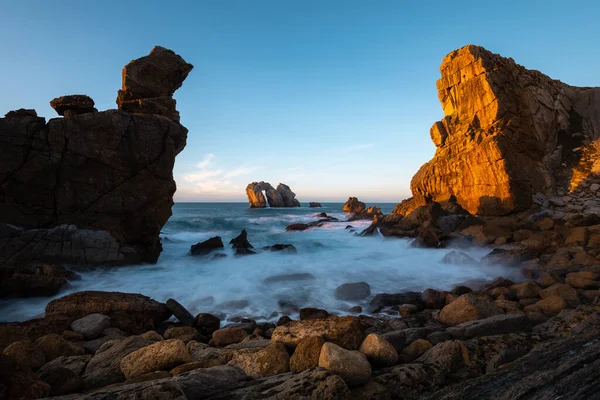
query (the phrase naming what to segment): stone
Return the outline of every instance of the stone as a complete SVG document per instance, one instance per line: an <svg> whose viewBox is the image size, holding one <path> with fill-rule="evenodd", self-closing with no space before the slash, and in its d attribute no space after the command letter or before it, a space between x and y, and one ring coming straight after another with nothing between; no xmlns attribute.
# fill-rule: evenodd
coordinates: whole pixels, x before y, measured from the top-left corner
<svg viewBox="0 0 600 400"><path fill-rule="evenodd" d="M72 116L86 113L97 112L96 108L94 106L94 102L88 95L68 95L56 98L50 101L50 105L60 116L64 116L67 118Z"/></svg>
<svg viewBox="0 0 600 400"><path fill-rule="evenodd" d="M542 299L552 296L556 296L560 297L566 301L570 306L574 306L579 305L580 301L576 290L570 286L566 284L557 283L547 288L542 290L539 294Z"/></svg>
<svg viewBox="0 0 600 400"><path fill-rule="evenodd" d="M371 366L364 355L357 351L347 350L333 343L327 342L322 346L319 358L318 366L335 374L340 376L346 383L349 387L359 386L367 382L371 376Z"/></svg>
<svg viewBox="0 0 600 400"><path fill-rule="evenodd" d="M427 289L421 294L421 299L425 308L432 309L441 309L445 307L446 301L446 297L448 292L444 291L440 291L432 289Z"/></svg>
<svg viewBox="0 0 600 400"><path fill-rule="evenodd" d="M547 288L557 283L562 283L559 275L555 273L549 272L544 272L538 279L538 284L543 288Z"/></svg>
<svg viewBox="0 0 600 400"><path fill-rule="evenodd" d="M178 339L186 343L193 340L197 341L202 340L202 337L196 329L192 327L184 326L174 326L168 328L163 335L165 340L174 339Z"/></svg>
<svg viewBox="0 0 600 400"><path fill-rule="evenodd" d="M275 244L275 245L263 247L263 250L274 252L276 252L297 253L297 250L295 246L291 244Z"/></svg>
<svg viewBox="0 0 600 400"><path fill-rule="evenodd" d="M226 327L221 329L214 331L212 335L212 340L217 347L224 347L231 344L239 343L249 335L245 330L235 327Z"/></svg>
<svg viewBox="0 0 600 400"><path fill-rule="evenodd" d="M35 343L45 356L46 363L61 356L67 356L84 355L84 350L83 348L65 340L60 336L56 334L50 334L36 339Z"/></svg>
<svg viewBox="0 0 600 400"><path fill-rule="evenodd" d="M593 192L598 192L596 191L600 190L600 184L596 183L595 183L591 185L590 184L589 190Z"/></svg>
<svg viewBox="0 0 600 400"><path fill-rule="evenodd" d="M355 301L364 299L368 297L371 293L369 284L365 282L357 282L355 283L345 283L337 287L335 291L335 295L337 299L348 301Z"/></svg>
<svg viewBox="0 0 600 400"><path fill-rule="evenodd" d="M63 289L68 286L68 281L64 278L47 276L33 273L26 269L3 268L3 278L0 282L0 298L7 297L51 296L57 294Z"/></svg>
<svg viewBox="0 0 600 400"><path fill-rule="evenodd" d="M592 272L581 271L577 272L568 273L565 278L565 283L570 286L574 288L581 289L596 289L600 288L600 274Z"/></svg>
<svg viewBox="0 0 600 400"><path fill-rule="evenodd" d="M428 350L433 347L431 343L424 339L417 339L401 351L399 358L400 363L407 363L412 361L416 359Z"/></svg>
<svg viewBox="0 0 600 400"><path fill-rule="evenodd" d="M303 371L317 367L321 349L326 340L319 336L312 336L304 339L299 342L293 354L290 359L290 372L299 373Z"/></svg>
<svg viewBox="0 0 600 400"><path fill-rule="evenodd" d="M249 377L254 379L284 373L290 371L290 357L283 344L277 343L272 343L265 348L257 352L251 353L235 353L228 365L236 366L242 369Z"/></svg>
<svg viewBox="0 0 600 400"><path fill-rule="evenodd" d="M373 366L382 367L386 367L394 365L398 360L398 354L395 348L384 338L377 334L371 333L365 339L358 350L364 354Z"/></svg>
<svg viewBox="0 0 600 400"><path fill-rule="evenodd" d="M478 261L470 256L463 252L453 250L448 253L442 258L441 262L445 264L464 265L471 265L478 264Z"/></svg>
<svg viewBox="0 0 600 400"><path fill-rule="evenodd" d="M534 304L526 306L524 309L525 312L534 311L538 311L548 316L554 316L558 314L563 310L568 307L568 303L562 298L556 295L551 295L539 301Z"/></svg>
<svg viewBox="0 0 600 400"><path fill-rule="evenodd" d="M193 255L204 255L208 254L214 250L224 248L221 238L219 236L215 236L210 238L203 242L191 246L190 253Z"/></svg>
<svg viewBox="0 0 600 400"><path fill-rule="evenodd" d="M166 303L167 307L176 318L182 323L187 326L193 327L196 323L196 319L194 317L187 309L174 299L168 299Z"/></svg>
<svg viewBox="0 0 600 400"><path fill-rule="evenodd" d="M316 202L309 202L309 207L314 208L318 208L322 207L320 203Z"/></svg>
<svg viewBox="0 0 600 400"><path fill-rule="evenodd" d="M569 234L565 240L565 244L570 245L579 245L584 246L587 244L589 237L589 232L587 227L580 226L582 227L576 227L570 230Z"/></svg>
<svg viewBox="0 0 600 400"><path fill-rule="evenodd" d="M360 201L355 197L349 197L349 198L343 206L342 209L344 212L352 214L363 214L366 210L366 204Z"/></svg>
<svg viewBox="0 0 600 400"><path fill-rule="evenodd" d="M127 337L128 335L124 332L117 328L107 328L102 332L101 336L95 339L82 342L81 344L84 349L87 353L94 353L105 343L111 340L120 339ZM65 337L64 332L62 337Z"/></svg>
<svg viewBox="0 0 600 400"><path fill-rule="evenodd" d="M157 331L148 331L140 335L142 337L147 340L152 342L164 340L164 337L156 332Z"/></svg>
<svg viewBox="0 0 600 400"><path fill-rule="evenodd" d="M322 319L326 318L330 315L329 314L326 310L322 309L312 308L304 308L300 309L299 314L301 320L318 319Z"/></svg>
<svg viewBox="0 0 600 400"><path fill-rule="evenodd" d="M363 330L358 318L351 316L345 317L331 317L324 319L296 321L292 321L284 325L279 326L274 330L271 340L275 342L279 342L290 347L295 347L302 339L314 336L322 336L326 341L334 343L344 348L352 350L358 349L363 339Z"/></svg>
<svg viewBox="0 0 600 400"><path fill-rule="evenodd" d="M236 249L240 248L242 249L246 249L253 248L253 247L249 242L247 238L247 233L245 229L243 229L240 234L235 238L231 239L230 244L232 244L232 248Z"/></svg>
<svg viewBox="0 0 600 400"><path fill-rule="evenodd" d="M110 341L102 345L90 360L85 369L83 377L87 388L94 388L107 386L116 383L123 382L126 380L125 376L121 371L120 364L122 359L129 354L137 350L154 343L141 336L131 336L124 339Z"/></svg>
<svg viewBox="0 0 600 400"><path fill-rule="evenodd" d="M407 304L412 304L422 308L423 307L422 298L421 300L422 292L403 292L405 293L390 294L384 293L375 295L370 302L368 307L367 312L371 313L375 313L380 311L385 307Z"/></svg>
<svg viewBox="0 0 600 400"><path fill-rule="evenodd" d="M502 314L502 310L496 305L485 297L481 297L470 293L462 295L457 299L443 308L440 314L439 320L450 326L454 326L466 322L485 318L500 314Z"/></svg>
<svg viewBox="0 0 600 400"><path fill-rule="evenodd" d="M23 340L12 343L4 349L3 354L11 358L21 365L28 367L35 371L41 367L47 362L44 354L40 348L34 343L28 340Z"/></svg>
<svg viewBox="0 0 600 400"><path fill-rule="evenodd" d="M277 328L278 326L282 326L287 324L290 322L292 322L292 320L289 316L283 315L285 316L280 317L277 322L276 324Z"/></svg>
<svg viewBox="0 0 600 400"><path fill-rule="evenodd" d="M39 372L38 375L40 379L50 385L51 389L49 394L52 396L60 396L80 392L84 385L84 380L71 369L63 367L57 367L50 369L45 369Z"/></svg>
<svg viewBox="0 0 600 400"><path fill-rule="evenodd" d="M82 279L80 275L72 271L65 268L64 266L55 264L46 264L48 263L37 266L35 269L35 274L50 277L59 278L63 278L69 281Z"/></svg>
<svg viewBox="0 0 600 400"><path fill-rule="evenodd" d="M248 198L249 204L251 208L262 208L266 207L268 202L269 207L300 207L299 200L295 199L295 195L287 185L280 183L277 187L277 189L273 188L268 182L260 181L262 182L251 182L246 188L246 193ZM263 190L266 193L266 200L263 194Z"/></svg>
<svg viewBox="0 0 600 400"><path fill-rule="evenodd" d="M110 326L110 317L103 314L95 313L73 321L70 326L73 331L81 333L87 340L94 339L98 337L102 334L104 330Z"/></svg>
<svg viewBox="0 0 600 400"><path fill-rule="evenodd" d="M49 362L44 364L42 368L39 369L38 373L41 374L46 372L47 370L59 368L65 368L69 369L74 372L75 376L82 376L88 363L91 359L93 355L89 355L69 356L67 357L63 356L56 358Z"/></svg>
<svg viewBox="0 0 600 400"><path fill-rule="evenodd" d="M115 292L85 291L73 293L52 301L46 306L45 313L46 318L66 317L72 321L95 313L104 314L110 318L111 326L129 333L141 333L153 329L172 315L166 305L139 294L135 294Z"/></svg>
<svg viewBox="0 0 600 400"><path fill-rule="evenodd" d="M466 322L449 328L445 331L455 338L464 340L482 336L488 336L527 331L531 329L533 325L527 316L518 314L516 315L497 315L483 319Z"/></svg>
<svg viewBox="0 0 600 400"><path fill-rule="evenodd" d="M196 327L202 335L209 337L217 330L220 329L220 325L221 321L217 316L211 314L205 313L199 313L196 317Z"/></svg>
<svg viewBox="0 0 600 400"><path fill-rule="evenodd" d="M30 369L18 363L4 354L0 354L0 394L2 398L13 399L26 399L47 397L50 393L51 388L48 384L38 379L37 375L33 373Z"/></svg>
<svg viewBox="0 0 600 400"><path fill-rule="evenodd" d="M542 289L535 283L531 281L524 281L526 282L519 283L509 287L508 289L510 293L511 293L519 299L530 298L534 298L538 297L539 293Z"/></svg>
<svg viewBox="0 0 600 400"><path fill-rule="evenodd" d="M120 363L120 369L128 380L150 372L162 370L167 371L179 365L192 361L184 343L181 340L175 339L157 342L139 349L123 357Z"/></svg>

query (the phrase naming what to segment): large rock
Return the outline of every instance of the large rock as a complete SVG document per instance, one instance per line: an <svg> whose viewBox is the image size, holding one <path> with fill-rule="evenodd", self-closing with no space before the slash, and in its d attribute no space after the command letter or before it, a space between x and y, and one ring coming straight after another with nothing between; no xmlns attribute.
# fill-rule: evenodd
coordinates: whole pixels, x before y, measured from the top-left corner
<svg viewBox="0 0 600 400"><path fill-rule="evenodd" d="M121 359L120 368L127 379L131 379L144 374L155 371L167 371L179 365L191 362L190 356L183 341L176 339L160 341L132 352Z"/></svg>
<svg viewBox="0 0 600 400"><path fill-rule="evenodd" d="M600 133L600 88L574 87L552 79L535 70L528 70L511 60L492 53L481 47L469 45L447 54L440 67L441 77L437 82L438 94L445 115L442 120L433 124L430 133L437 150L434 158L421 167L410 183L414 198L438 200L454 194L459 204L473 214L500 215L529 208L536 193L555 194L557 190L574 188L591 173L600 171L598 152ZM396 210L404 215L419 205L419 200Z"/></svg>
<svg viewBox="0 0 600 400"><path fill-rule="evenodd" d="M101 335L105 329L110 326L110 317L103 314L95 313L94 314L90 314L71 323L71 328L73 331L81 333L86 340L94 339Z"/></svg>
<svg viewBox="0 0 600 400"><path fill-rule="evenodd" d="M527 331L531 329L533 324L526 315L518 314L513 315L498 315L478 320L470 321L448 328L446 332L458 339L468 339L481 336L490 336L502 334Z"/></svg>
<svg viewBox="0 0 600 400"><path fill-rule="evenodd" d="M64 118L55 118L46 123L45 119L29 113L18 113L0 120L0 264L23 265L35 262L62 262L72 264L128 264L156 261L162 249L159 236L162 227L170 217L175 187L172 172L176 155L184 149L188 130L175 121L155 114L129 114L122 111L110 110L102 112L88 112ZM134 77L125 70L125 80L140 83L140 90L131 82L124 91L138 95L143 86L155 92L154 86L137 77L144 75L166 87L164 93L170 93L179 86L189 71L173 74L169 68L148 68ZM76 107L64 99L56 101L57 107ZM90 110L84 107L76 112Z"/></svg>
<svg viewBox="0 0 600 400"><path fill-rule="evenodd" d="M139 294L114 292L86 291L73 293L50 302L45 308L46 318L54 318L65 317L72 321L96 313L104 314L110 318L112 326L130 333L141 333L153 329L172 315L166 305Z"/></svg>
<svg viewBox="0 0 600 400"><path fill-rule="evenodd" d="M98 111L94 107L94 102L88 95L68 95L56 98L50 101L50 105L58 114L67 118L76 115Z"/></svg>
<svg viewBox="0 0 600 400"><path fill-rule="evenodd" d="M274 331L271 338L272 341L282 343L291 347L297 346L300 341L306 338L314 336L322 336L326 341L335 343L344 348L353 350L358 348L362 342L363 338L363 333L359 318L348 316L346 317L332 317L325 319L314 319L297 321L293 321L281 326L278 326Z"/></svg>
<svg viewBox="0 0 600 400"><path fill-rule="evenodd" d="M383 367L394 365L398 360L398 354L395 348L385 339L379 335L373 333L368 335L360 346L359 351L364 354L373 365Z"/></svg>
<svg viewBox="0 0 600 400"><path fill-rule="evenodd" d="M61 356L69 356L84 355L84 350L83 348L68 341L56 334L49 334L36 340L35 344L41 350L45 357L46 363Z"/></svg>
<svg viewBox="0 0 600 400"><path fill-rule="evenodd" d="M451 326L459 325L465 322L482 319L503 313L501 309L491 301L485 297L470 293L461 296L443 308L439 316L439 320Z"/></svg>
<svg viewBox="0 0 600 400"><path fill-rule="evenodd" d="M290 357L284 345L277 343L272 343L265 348L256 352L246 353L242 352L234 354L229 364L240 368L250 377L254 379L284 373L290 371Z"/></svg>
<svg viewBox="0 0 600 400"><path fill-rule="evenodd" d="M32 370L36 370L43 366L46 362L46 358L42 350L34 343L28 340L23 340L12 343L2 351L5 355L10 357L20 364L31 368Z"/></svg>
<svg viewBox="0 0 600 400"><path fill-rule="evenodd" d="M224 247L221 237L217 236L208 239L204 241L191 246L190 250L190 254L195 255L205 255L209 253L214 250L220 249Z"/></svg>
<svg viewBox="0 0 600 400"><path fill-rule="evenodd" d="M247 185L246 190L247 197L251 208L263 208L267 206L272 207L300 207L299 200L295 199L295 195L287 185L280 183L277 187L277 189L273 188L268 182L260 181L262 182L253 182Z"/></svg>
<svg viewBox="0 0 600 400"><path fill-rule="evenodd" d="M350 301L361 300L369 296L371 293L369 284L365 282L357 282L355 283L346 283L341 285L336 288L335 293L336 298L343 300Z"/></svg>
<svg viewBox="0 0 600 400"><path fill-rule="evenodd" d="M319 358L319 367L332 372L342 377L348 386L358 386L367 382L371 376L371 367L365 355L357 351L347 350L333 343L328 342L322 346Z"/></svg>
<svg viewBox="0 0 600 400"><path fill-rule="evenodd" d="M318 336L314 336L303 339L299 342L293 354L290 359L290 370L295 373L297 373L317 367L321 348L325 342L323 338Z"/></svg>

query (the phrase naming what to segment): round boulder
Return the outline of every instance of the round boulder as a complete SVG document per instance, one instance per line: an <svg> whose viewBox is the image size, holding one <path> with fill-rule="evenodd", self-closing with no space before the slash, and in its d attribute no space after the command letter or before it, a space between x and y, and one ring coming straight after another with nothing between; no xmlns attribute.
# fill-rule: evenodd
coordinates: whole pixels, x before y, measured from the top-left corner
<svg viewBox="0 0 600 400"><path fill-rule="evenodd" d="M177 339L160 341L135 351L122 358L120 364L120 368L127 380L150 372L159 371L167 371L179 365L187 363L192 361L183 341Z"/></svg>
<svg viewBox="0 0 600 400"><path fill-rule="evenodd" d="M480 296L470 293L461 296L443 308L440 314L439 320L450 326L454 326L466 322L485 318L504 313L501 309L491 301L485 297Z"/></svg>
<svg viewBox="0 0 600 400"><path fill-rule="evenodd" d="M364 354L372 365L383 367L394 365L398 359L398 354L395 348L386 340L378 334L370 333L365 339L358 350Z"/></svg>
<svg viewBox="0 0 600 400"><path fill-rule="evenodd" d="M103 331L110 326L110 317L98 313L94 313L73 321L70 326L73 331L81 333L84 337L89 340L94 339L102 335Z"/></svg>
<svg viewBox="0 0 600 400"><path fill-rule="evenodd" d="M43 366L46 362L45 356L41 349L34 343L28 340L23 340L21 341L14 342L4 349L4 354L10 357L20 364L29 367L33 370L36 370Z"/></svg>
<svg viewBox="0 0 600 400"><path fill-rule="evenodd" d="M336 288L335 293L336 298L341 300L350 301L361 300L369 296L371 293L369 284L365 282L357 282L355 283L346 283L341 285Z"/></svg>
<svg viewBox="0 0 600 400"><path fill-rule="evenodd" d="M347 350L333 343L329 342L323 345L320 353L318 366L333 373L342 377L349 387L359 386L370 380L371 376L371 366L367 360L366 356L358 351Z"/></svg>

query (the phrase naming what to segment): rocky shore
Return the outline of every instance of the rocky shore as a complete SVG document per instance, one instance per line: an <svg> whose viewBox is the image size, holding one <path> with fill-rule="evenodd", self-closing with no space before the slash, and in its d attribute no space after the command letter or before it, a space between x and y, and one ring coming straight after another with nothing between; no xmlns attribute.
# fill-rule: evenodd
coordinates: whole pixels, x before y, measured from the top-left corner
<svg viewBox="0 0 600 400"><path fill-rule="evenodd" d="M241 316L226 325L217 312L193 315L174 298L162 303L140 294L108 292L76 292L49 302L43 317L25 322L0 324L0 398L125 399L155 398L166 399L497 399L600 398L600 157L600 88L574 88L474 45L450 53L443 61L438 89L445 116L430 129L437 148L435 158L420 169L411 182L413 197L402 202L388 216L351 196L343 208L350 220L363 219L374 221L366 230L352 234L410 238L414 247L447 248L446 264L510 265L521 279L466 282L447 291L430 288L421 292L372 293L366 282L349 282L337 288L334 295L352 305L347 315L333 315L327 309L299 308L298 319L284 306L266 321ZM89 97L69 96L53 101L63 118L46 123L28 109L10 113L0 121L0 132L20 131L35 145L38 132L64 132L101 114L119 127L124 119L130 132L154 132L167 147L154 158L164 169L151 171L169 183L174 156L184 147L186 130L179 123L171 96L192 67L167 49L157 48L145 59L153 68L142 68L118 94L119 111L96 112ZM72 237L91 237L100 249L113 248L116 256L99 261L155 259L159 253L158 231L170 213L172 190L167 184L167 193L148 210L154 230L143 231L152 241L132 240L142 227L103 230L100 222L88 224L84 212L76 222L58 219L4 226L2 255L18 240L34 237L45 249ZM2 260L12 267L0 269L2 294L53 293L78 276L47 255L53 252L27 258L28 250ZM264 182L248 185L249 202L263 208L267 201L262 194L265 184L271 188L271 198L294 207L295 195L283 184L284 195ZM312 223L288 225L288 231L318 229L325 223L346 223L321 212ZM238 256L256 253L245 230L229 242ZM202 257L225 247L219 236L192 247L191 253ZM169 76L167 87L146 91L148 78L141 71ZM462 246L489 246L489 254L477 261L459 250ZM12 174L1 188L19 200ZM77 239L83 253L88 261L88 241ZM262 251L290 249L277 244ZM74 140L63 140L60 144L68 149ZM75 255L80 248L74 245L67 251ZM7 212L5 218L22 218Z"/></svg>

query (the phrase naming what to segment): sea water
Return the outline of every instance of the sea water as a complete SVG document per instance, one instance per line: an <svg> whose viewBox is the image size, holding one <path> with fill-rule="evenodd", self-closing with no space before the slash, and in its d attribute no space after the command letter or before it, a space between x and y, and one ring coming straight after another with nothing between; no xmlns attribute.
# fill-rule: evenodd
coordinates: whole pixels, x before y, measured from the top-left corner
<svg viewBox="0 0 600 400"><path fill-rule="evenodd" d="M509 275L514 272L501 267L444 264L440 261L451 249L421 249L410 247L410 239L357 236L345 227L350 224L359 232L369 225L370 221L343 222L348 219L342 211L342 203L324 203L322 208L310 208L305 204L298 208L274 208L252 209L245 203L175 203L173 214L161 232L163 252L155 265L137 265L118 267L84 268L72 267L83 277L55 296L0 301L0 321L19 321L42 315L46 304L51 300L75 291L94 290L140 293L162 302L173 297L195 314L201 312L212 312L228 318L246 316L261 320L275 320L282 313L301 307L315 307L342 314L355 305L367 306L370 297L354 303L335 298L335 288L347 282L368 282L372 295L430 288L446 289L469 280L480 280ZM227 257L190 256L190 246L214 236L221 236ZM234 257L229 241L240 233L242 229L246 229L249 241L259 254ZM315 215L322 212L337 218L342 222L329 222L306 231L286 232L285 227L293 223L306 223L320 219ZM262 251L262 247L275 244L293 244L297 250L296 254ZM460 249L477 259L488 253L489 248ZM384 213L390 212L395 204L378 204Z"/></svg>

